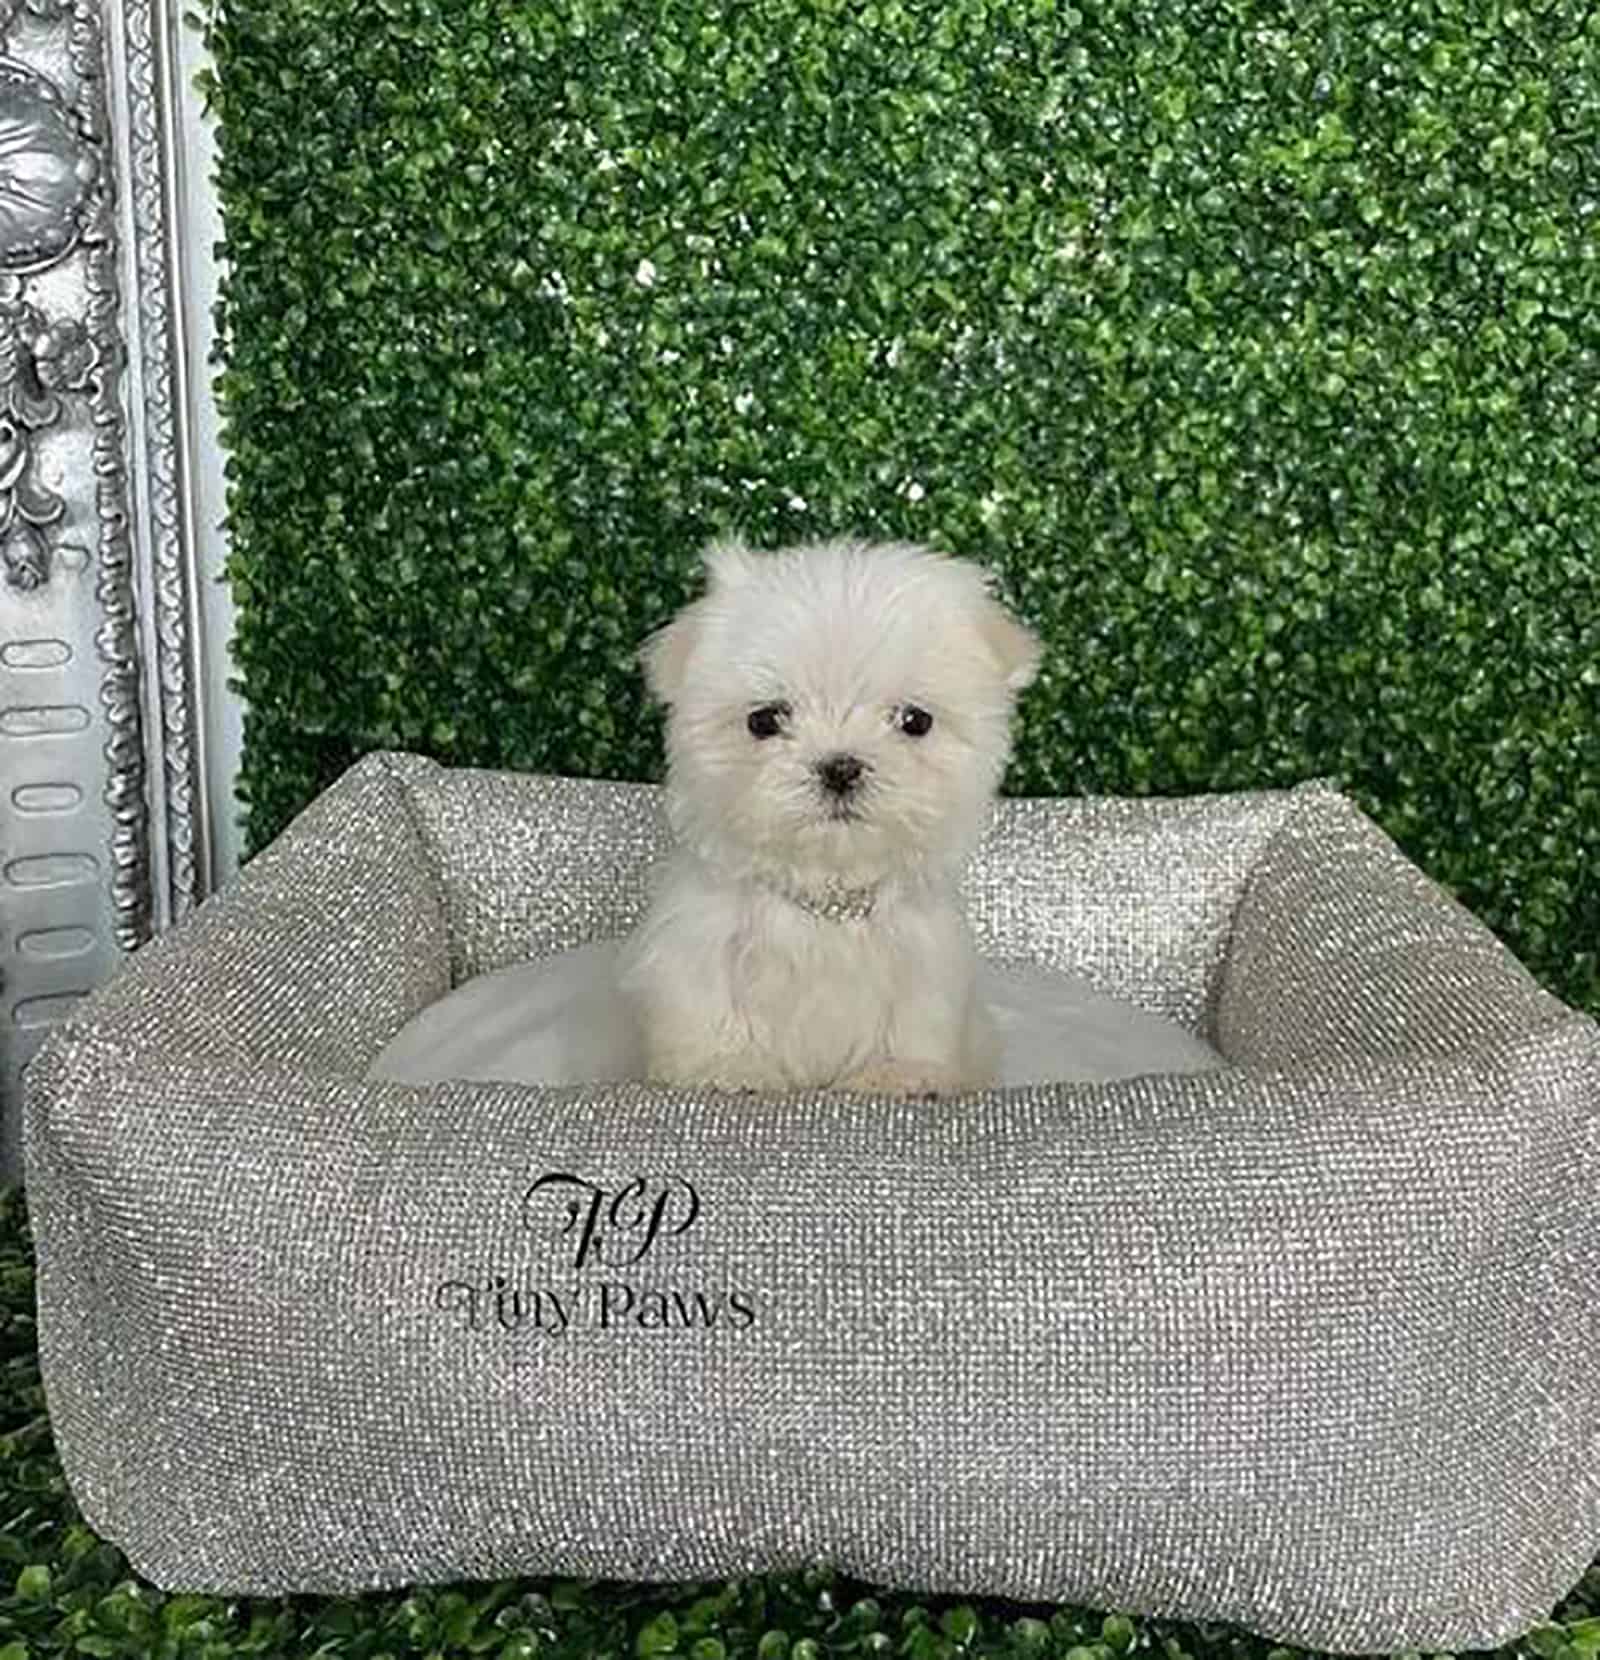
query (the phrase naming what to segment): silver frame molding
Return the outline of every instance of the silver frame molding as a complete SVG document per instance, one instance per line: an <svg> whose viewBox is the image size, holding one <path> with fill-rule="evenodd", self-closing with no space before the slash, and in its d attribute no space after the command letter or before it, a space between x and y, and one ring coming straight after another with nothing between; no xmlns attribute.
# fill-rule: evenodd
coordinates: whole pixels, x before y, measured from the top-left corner
<svg viewBox="0 0 1600 1660"><path fill-rule="evenodd" d="M130 415L130 523L140 581L139 654L152 741L148 746L150 856L140 876L150 895L152 918L157 929L183 917L210 888L202 726L198 718L200 632L196 604L199 570L185 478L190 447L183 390L188 373L178 281L181 267L176 235L182 219L177 131L178 75L170 14L145 0L123 0L108 13L109 87L121 105L111 129L117 151L119 237L127 305L127 398Z"/></svg>

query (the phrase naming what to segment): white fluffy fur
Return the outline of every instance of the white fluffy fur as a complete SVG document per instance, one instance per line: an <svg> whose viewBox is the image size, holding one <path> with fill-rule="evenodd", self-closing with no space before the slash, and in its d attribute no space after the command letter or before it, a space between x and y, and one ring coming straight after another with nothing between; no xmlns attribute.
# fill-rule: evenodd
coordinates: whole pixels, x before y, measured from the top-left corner
<svg viewBox="0 0 1600 1660"><path fill-rule="evenodd" d="M1040 645L993 597L980 567L906 544L834 540L761 554L730 540L707 550L708 592L647 641L642 654L650 690L667 705L668 809L677 844L649 911L623 951L621 985L638 1016L651 1078L735 1088L835 1087L900 1093L975 1087L994 1079L998 1040L975 988L975 955L957 887L962 865L983 831L1007 756L1014 695L1034 677ZM786 894L819 894L831 885L875 889L872 913L864 920L832 920L812 914ZM866 768L844 818L814 770L822 758L854 755ZM782 734L757 740L746 726L752 708L782 700L791 710ZM908 736L896 722L906 704L933 715L926 736Z"/></svg>

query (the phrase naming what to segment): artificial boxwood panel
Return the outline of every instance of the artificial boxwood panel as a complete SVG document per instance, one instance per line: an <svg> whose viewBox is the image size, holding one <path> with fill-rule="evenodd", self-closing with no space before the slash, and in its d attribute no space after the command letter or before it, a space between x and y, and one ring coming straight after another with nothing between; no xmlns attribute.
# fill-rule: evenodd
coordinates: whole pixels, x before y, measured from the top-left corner
<svg viewBox="0 0 1600 1660"><path fill-rule="evenodd" d="M985 561L1049 642L1048 666L1023 703L1010 791L1181 794L1333 777L1570 1001L1600 1009L1600 408L1595 146L1600 129L1600 16L1583 0L1526 8L1493 0L1149 0L1076 7L1043 0L701 0L222 0L210 19L228 268L221 307L238 661L249 706L242 789L254 848L361 751L383 745L486 766L656 778L662 751L630 652L697 585L696 546L730 527L766 544L844 530L921 538Z"/></svg>

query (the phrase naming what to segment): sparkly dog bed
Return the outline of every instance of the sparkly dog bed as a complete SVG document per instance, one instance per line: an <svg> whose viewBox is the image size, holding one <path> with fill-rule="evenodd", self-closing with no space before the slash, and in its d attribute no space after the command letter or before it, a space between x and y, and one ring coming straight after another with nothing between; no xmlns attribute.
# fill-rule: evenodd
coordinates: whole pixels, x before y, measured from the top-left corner
<svg viewBox="0 0 1600 1660"><path fill-rule="evenodd" d="M1006 801L968 877L977 941L989 958L1067 969L1212 1041L1227 1067L924 1101L674 1092L642 1085L396 1084L363 1076L377 1051L418 1011L467 978L629 928L665 833L654 787L459 771L391 753L355 765L222 895L144 950L47 1043L28 1074L25 1138L45 1384L60 1455L84 1515L158 1585L230 1593L332 1592L529 1572L681 1580L786 1568L820 1558L874 1583L1236 1621L1275 1638L1340 1650L1493 1647L1548 1614L1600 1542L1600 1230L1596 1214L1600 1028L1541 990L1501 945L1329 786L1171 800Z"/></svg>

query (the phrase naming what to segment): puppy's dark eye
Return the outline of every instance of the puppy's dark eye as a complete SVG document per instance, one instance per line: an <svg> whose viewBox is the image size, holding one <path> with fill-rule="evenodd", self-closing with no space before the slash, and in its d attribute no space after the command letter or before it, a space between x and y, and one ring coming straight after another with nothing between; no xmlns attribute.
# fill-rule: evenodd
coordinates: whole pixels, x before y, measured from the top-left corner
<svg viewBox="0 0 1600 1660"><path fill-rule="evenodd" d="M899 710L897 723L900 730L905 734L912 737L922 737L932 728L933 716L926 710L914 705L906 705Z"/></svg>
<svg viewBox="0 0 1600 1660"><path fill-rule="evenodd" d="M775 702L754 708L747 717L747 727L752 736L758 739L766 739L779 735L786 724L790 713L790 707L784 702Z"/></svg>

